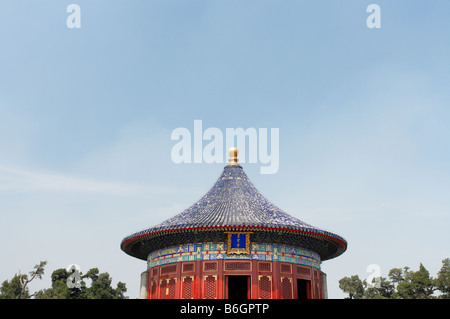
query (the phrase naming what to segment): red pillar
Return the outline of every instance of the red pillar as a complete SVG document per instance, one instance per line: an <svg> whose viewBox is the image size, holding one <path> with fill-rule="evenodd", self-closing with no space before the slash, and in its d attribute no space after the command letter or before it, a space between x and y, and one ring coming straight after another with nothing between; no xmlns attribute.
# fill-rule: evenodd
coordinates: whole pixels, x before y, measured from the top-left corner
<svg viewBox="0 0 450 319"><path fill-rule="evenodd" d="M275 299L280 299L280 265L279 261L273 261L272 268L273 266L273 287L272 298Z"/></svg>
<svg viewBox="0 0 450 319"><path fill-rule="evenodd" d="M195 261L195 267L194 286L194 299L203 299L202 284L202 270L203 264L202 266L202 261Z"/></svg>
<svg viewBox="0 0 450 319"><path fill-rule="evenodd" d="M224 275L223 272L223 260L218 260L217 271L217 281L218 279L217 285L216 298L219 299L224 299L225 281Z"/></svg>

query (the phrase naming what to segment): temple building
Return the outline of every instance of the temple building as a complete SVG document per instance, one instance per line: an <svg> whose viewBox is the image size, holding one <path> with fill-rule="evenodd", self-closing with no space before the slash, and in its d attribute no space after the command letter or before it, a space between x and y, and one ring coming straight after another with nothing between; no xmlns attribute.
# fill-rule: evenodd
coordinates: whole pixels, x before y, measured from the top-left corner
<svg viewBox="0 0 450 319"><path fill-rule="evenodd" d="M326 274L321 271L321 262L340 256L347 248L347 241L338 235L310 225L288 214L268 201L253 185L238 162L238 150L231 147L229 162L212 188L197 202L179 214L157 225L125 237L121 243L121 249L129 255L147 261L147 270L141 274L141 298L157 299L327 299Z"/></svg>

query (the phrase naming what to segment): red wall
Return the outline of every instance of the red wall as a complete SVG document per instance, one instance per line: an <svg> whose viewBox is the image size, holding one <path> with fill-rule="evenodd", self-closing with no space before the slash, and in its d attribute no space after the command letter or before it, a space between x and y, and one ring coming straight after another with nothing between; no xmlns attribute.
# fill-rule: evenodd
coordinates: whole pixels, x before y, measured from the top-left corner
<svg viewBox="0 0 450 319"><path fill-rule="evenodd" d="M297 279L308 280L308 299L322 299L322 292L320 270L311 267L279 261L233 260L205 260L201 261L194 261L174 263L148 269L148 299L226 299L226 275L245 275L250 276L250 299L297 299Z"/></svg>

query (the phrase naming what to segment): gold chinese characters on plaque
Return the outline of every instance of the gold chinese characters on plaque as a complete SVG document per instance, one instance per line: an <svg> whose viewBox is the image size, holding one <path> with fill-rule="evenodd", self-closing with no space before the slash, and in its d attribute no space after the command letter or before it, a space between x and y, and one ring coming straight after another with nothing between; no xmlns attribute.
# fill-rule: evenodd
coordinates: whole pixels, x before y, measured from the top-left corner
<svg viewBox="0 0 450 319"><path fill-rule="evenodd" d="M239 254L250 255L250 236L251 232L226 232L228 236L227 243L227 255L235 254Z"/></svg>

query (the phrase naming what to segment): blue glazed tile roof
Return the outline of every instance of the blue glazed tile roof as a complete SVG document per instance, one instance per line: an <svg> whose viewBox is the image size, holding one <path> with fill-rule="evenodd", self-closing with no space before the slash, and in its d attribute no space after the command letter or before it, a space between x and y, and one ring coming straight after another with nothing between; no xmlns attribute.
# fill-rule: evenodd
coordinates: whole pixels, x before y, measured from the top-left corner
<svg viewBox="0 0 450 319"><path fill-rule="evenodd" d="M271 203L256 189L247 176L240 165L227 165L221 175L211 189L197 202L179 214L159 224L124 238L121 245L123 250L129 252L126 246L155 234L176 231L186 231L205 228L231 228L276 229L290 230L299 232L299 236L307 234L330 241L339 246L339 254L345 250L347 243L342 237L306 223L290 215ZM321 256L325 259L332 256Z"/></svg>
<svg viewBox="0 0 450 319"><path fill-rule="evenodd" d="M251 182L241 167L242 166L226 166L222 174L212 188L196 203L181 213L149 229L152 231L158 231L179 228L218 226L251 226L274 227L295 228L313 228L313 226L307 224L296 218L289 215L274 205L261 195Z"/></svg>

